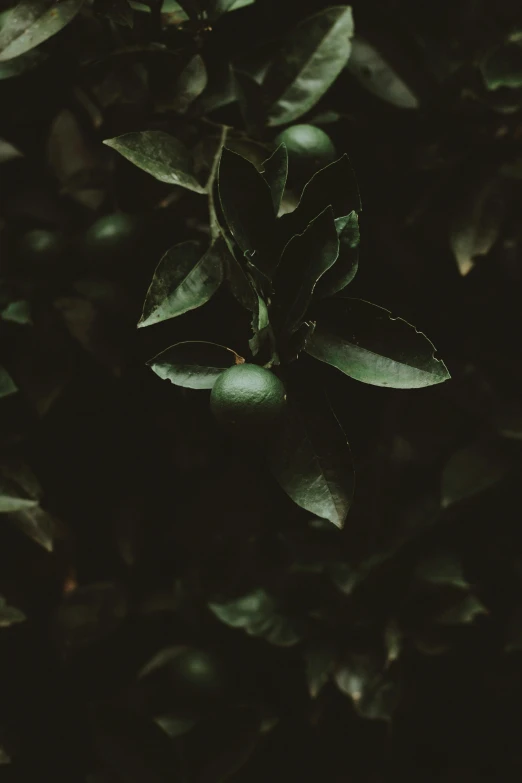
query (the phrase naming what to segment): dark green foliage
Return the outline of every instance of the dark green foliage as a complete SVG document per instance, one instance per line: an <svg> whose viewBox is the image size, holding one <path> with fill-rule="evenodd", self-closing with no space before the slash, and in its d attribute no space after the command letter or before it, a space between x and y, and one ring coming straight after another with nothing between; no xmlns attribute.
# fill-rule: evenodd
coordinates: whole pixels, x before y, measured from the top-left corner
<svg viewBox="0 0 522 783"><path fill-rule="evenodd" d="M354 0L353 6L279 0L5 0L0 15L0 763L12 780L93 783L264 783L268 780L373 783L471 783L519 780L522 770L518 720L522 642L522 559L521 508L522 366L520 357L522 124L520 2L449 2ZM248 405L220 407L229 379L251 374L262 380L261 397L271 403L260 417L258 387L247 387Z"/></svg>

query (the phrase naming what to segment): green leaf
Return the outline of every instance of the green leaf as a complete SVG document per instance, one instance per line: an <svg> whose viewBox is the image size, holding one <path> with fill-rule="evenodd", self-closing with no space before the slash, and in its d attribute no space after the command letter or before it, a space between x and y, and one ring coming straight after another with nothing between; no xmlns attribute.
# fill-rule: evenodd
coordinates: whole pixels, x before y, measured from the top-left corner
<svg viewBox="0 0 522 783"><path fill-rule="evenodd" d="M36 499L24 496L20 489L2 477L0 480L0 513L11 513L34 508L38 506L38 502Z"/></svg>
<svg viewBox="0 0 522 783"><path fill-rule="evenodd" d="M351 698L354 707L360 716L369 719L390 721L397 706L398 700L398 687L394 682L381 672L375 660L370 655L350 655L336 673L335 680L339 690Z"/></svg>
<svg viewBox="0 0 522 783"><path fill-rule="evenodd" d="M430 386L447 380L450 376L444 363L434 356L435 348L425 335L403 319L391 316L390 311L363 300L344 298L328 300L324 321L319 321L317 328L307 343L306 352L315 358L335 367L348 376L365 383L379 386L402 389Z"/></svg>
<svg viewBox="0 0 522 783"><path fill-rule="evenodd" d="M232 10L237 5L242 8L238 0L204 0L204 3L207 14L210 21L216 21L219 17Z"/></svg>
<svg viewBox="0 0 522 783"><path fill-rule="evenodd" d="M342 528L352 502L354 490L354 471L351 453L346 437L330 407L322 396L299 390L289 389L289 403L277 435L268 454L271 471L282 488L298 506L319 517L328 520L338 528Z"/></svg>
<svg viewBox="0 0 522 783"><path fill-rule="evenodd" d="M134 19L133 10L128 1L129 0L95 0L94 7L95 13L102 15L116 24L133 29Z"/></svg>
<svg viewBox="0 0 522 783"><path fill-rule="evenodd" d="M384 633L384 641L386 652L386 665L389 666L399 658L403 648L403 635L396 621L392 619L386 625Z"/></svg>
<svg viewBox="0 0 522 783"><path fill-rule="evenodd" d="M487 609L473 594L465 594L458 602L435 617L433 622L438 625L455 626L473 623L477 616L489 614Z"/></svg>
<svg viewBox="0 0 522 783"><path fill-rule="evenodd" d="M62 0L58 3L52 0L19 0L14 7L5 12L1 21L0 34L0 61L10 60L26 53L56 34L74 18L83 4L84 0Z"/></svg>
<svg viewBox="0 0 522 783"><path fill-rule="evenodd" d="M326 642L321 643L314 643L305 651L306 674L309 691L311 698L315 699L329 680L334 670L337 659L338 652L334 644Z"/></svg>
<svg viewBox="0 0 522 783"><path fill-rule="evenodd" d="M143 327L158 323L177 316L199 307L208 302L221 284L223 277L223 263L226 250L224 240L220 237L202 256L197 242L190 241L184 242L171 248L160 261L146 296L142 315L137 327Z"/></svg>
<svg viewBox="0 0 522 783"><path fill-rule="evenodd" d="M16 147L8 141L0 137L0 164L10 161L15 159L24 157L24 154Z"/></svg>
<svg viewBox="0 0 522 783"><path fill-rule="evenodd" d="M363 38L357 36L353 39L351 53L346 68L357 80L361 85L378 97L400 108L409 109L415 109L419 107L419 102L416 96L378 51L375 47Z"/></svg>
<svg viewBox="0 0 522 783"><path fill-rule="evenodd" d="M268 70L263 85L267 94L268 116L268 125L273 126L290 123L311 109L331 86L347 62L350 54L353 31L353 21L351 8L347 6L338 6L325 9L305 19L293 30Z"/></svg>
<svg viewBox="0 0 522 783"><path fill-rule="evenodd" d="M275 214L278 214L286 184L288 172L288 155L285 143L279 145L272 155L262 164L262 174L270 189Z"/></svg>
<svg viewBox="0 0 522 783"><path fill-rule="evenodd" d="M265 117L264 110L264 92L262 86L248 73L236 69L233 74L237 84L236 91L240 109L246 127L253 137L259 135L261 130L264 126Z"/></svg>
<svg viewBox="0 0 522 783"><path fill-rule="evenodd" d="M7 605L5 598L0 595L0 628L10 627L12 625L25 621L26 617L24 613L14 607Z"/></svg>
<svg viewBox="0 0 522 783"><path fill-rule="evenodd" d="M32 50L18 57L0 63L0 80L12 78L23 74L44 62L47 58L47 53L39 49L37 50Z"/></svg>
<svg viewBox="0 0 522 783"><path fill-rule="evenodd" d="M49 552L53 552L53 543L56 531L56 523L52 516L38 505L21 508L10 514L9 519L11 523L30 539Z"/></svg>
<svg viewBox="0 0 522 783"><path fill-rule="evenodd" d="M181 73L175 85L175 96L173 108L177 111L182 113L186 111L193 101L201 95L207 86L208 80L207 72L204 61L200 55L196 53L189 61Z"/></svg>
<svg viewBox="0 0 522 783"><path fill-rule="evenodd" d="M106 139L103 143L119 152L125 158L160 181L173 185L177 185L198 193L206 193L205 188L199 184L192 171L192 164L189 152L181 142L174 137L162 131L145 131L128 133L111 139Z"/></svg>
<svg viewBox="0 0 522 783"><path fill-rule="evenodd" d="M258 304L258 295L252 278L242 264L236 259L232 253L228 253L225 261L226 278L233 296L243 307L253 313L257 310Z"/></svg>
<svg viewBox="0 0 522 783"><path fill-rule="evenodd" d="M502 87L518 89L522 87L522 46L515 43L509 43L488 54L481 64L480 68L486 85L489 90L496 90Z"/></svg>
<svg viewBox="0 0 522 783"><path fill-rule="evenodd" d="M358 217L356 212L352 211L349 215L335 219L335 223L339 241L339 255L335 264L319 281L315 291L315 295L322 298L332 296L347 287L353 281L358 269L358 263L360 235Z"/></svg>
<svg viewBox="0 0 522 783"><path fill-rule="evenodd" d="M195 389L211 389L218 377L222 372L235 364L242 364L244 359L231 349L215 343L199 341L187 341L172 346L159 354L146 364L161 378L170 381L175 385Z"/></svg>
<svg viewBox="0 0 522 783"><path fill-rule="evenodd" d="M272 644L282 646L290 646L299 642L301 637L297 630L291 621L280 613L274 599L260 588L237 599L224 603L209 603L209 608L219 620L233 628L240 628L250 635L263 638Z"/></svg>
<svg viewBox="0 0 522 783"><path fill-rule="evenodd" d="M198 0L177 0L176 5L180 7L185 13L189 19L198 19L201 15L201 7L202 3Z"/></svg>
<svg viewBox="0 0 522 783"><path fill-rule="evenodd" d="M467 275L474 267L477 256L487 255L496 242L500 234L503 212L503 199L501 191L501 182L493 177L473 187L466 186L464 191L459 200L454 211L449 234L450 244L456 260L459 272L463 276Z"/></svg>
<svg viewBox="0 0 522 783"><path fill-rule="evenodd" d="M224 147L221 156L218 177L220 201L227 224L235 240L243 252L250 252L253 263L263 272L269 271L271 259L264 257L264 252L275 226L275 221L270 190L267 184L254 165L241 156Z"/></svg>
<svg viewBox="0 0 522 783"><path fill-rule="evenodd" d="M418 581L432 585L445 585L465 590L469 589L470 585L465 578L463 572L462 564L459 558L453 552L435 552L420 561L415 570L415 576Z"/></svg>
<svg viewBox="0 0 522 783"><path fill-rule="evenodd" d="M22 325L32 325L31 310L29 302L25 300L18 300L11 302L1 311L0 316L2 320Z"/></svg>
<svg viewBox="0 0 522 783"><path fill-rule="evenodd" d="M284 250L274 278L274 296L284 315L283 330L290 335L301 325L311 301L316 284L322 275L331 268L337 259L339 251L339 243L332 208L328 207L310 223L302 234L295 235L286 246Z"/></svg>
<svg viewBox="0 0 522 783"><path fill-rule="evenodd" d="M441 504L445 508L474 496L492 487L501 481L506 475L510 467L509 460L502 450L494 443L477 441L455 452L445 465L442 475L441 486Z"/></svg>
<svg viewBox="0 0 522 783"><path fill-rule="evenodd" d="M1 364L0 367L0 399L11 395L17 392L18 388L8 372Z"/></svg>
<svg viewBox="0 0 522 783"><path fill-rule="evenodd" d="M361 203L358 187L353 170L347 155L343 155L341 158L317 172L306 185L297 206L293 211L283 215L277 222L278 243L281 250L293 235L303 233L309 223L328 206L332 207L335 217L339 218L349 215L352 211L361 212Z"/></svg>
<svg viewBox="0 0 522 783"><path fill-rule="evenodd" d="M253 318L251 323L254 334L254 337L249 342L249 346L253 355L258 355L264 342L268 338L270 325L268 309L264 300L258 294L257 299L257 306L253 314Z"/></svg>

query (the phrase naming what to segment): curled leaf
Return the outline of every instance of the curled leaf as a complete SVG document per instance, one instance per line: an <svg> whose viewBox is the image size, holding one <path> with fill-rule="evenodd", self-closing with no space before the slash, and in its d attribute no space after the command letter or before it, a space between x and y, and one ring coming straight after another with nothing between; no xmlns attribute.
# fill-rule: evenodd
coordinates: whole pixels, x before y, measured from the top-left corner
<svg viewBox="0 0 522 783"><path fill-rule="evenodd" d="M160 378L171 381L175 385L195 389L211 389L220 374L228 368L244 361L237 353L230 349L218 344L200 341L177 343L155 357L147 363Z"/></svg>

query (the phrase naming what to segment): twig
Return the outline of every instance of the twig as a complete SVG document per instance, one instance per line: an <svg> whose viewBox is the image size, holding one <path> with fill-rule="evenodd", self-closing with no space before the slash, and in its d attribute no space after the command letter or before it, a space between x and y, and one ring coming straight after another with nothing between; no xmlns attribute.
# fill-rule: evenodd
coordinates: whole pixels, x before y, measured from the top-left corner
<svg viewBox="0 0 522 783"><path fill-rule="evenodd" d="M222 124L218 149L214 158L210 174L206 185L206 189L208 194L209 207L210 229L212 239L216 239L220 234L220 228L216 210L216 206L214 196L214 184L216 179L221 152L226 140L229 128L228 126Z"/></svg>

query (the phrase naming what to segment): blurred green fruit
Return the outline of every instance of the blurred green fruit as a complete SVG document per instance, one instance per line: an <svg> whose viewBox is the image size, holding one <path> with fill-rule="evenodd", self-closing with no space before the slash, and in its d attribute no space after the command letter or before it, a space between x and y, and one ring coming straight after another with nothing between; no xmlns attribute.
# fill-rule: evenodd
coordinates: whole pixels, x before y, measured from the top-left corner
<svg viewBox="0 0 522 783"><path fill-rule="evenodd" d="M85 255L94 262L102 262L119 261L133 254L136 248L136 244L142 235L142 222L139 217L123 213L114 213L102 217L95 221L85 233L83 242Z"/></svg>
<svg viewBox="0 0 522 783"><path fill-rule="evenodd" d="M66 248L66 241L64 235L59 231L55 231L40 229L34 229L26 233L17 244L17 256L27 263L47 264L58 260L63 254Z"/></svg>
<svg viewBox="0 0 522 783"><path fill-rule="evenodd" d="M299 124L288 127L277 136L274 143L278 145L284 143L287 149L289 161L289 173L292 174L292 169L296 172L304 170L308 173L313 173L337 159L337 153L334 145L329 136L320 128L307 124Z"/></svg>

